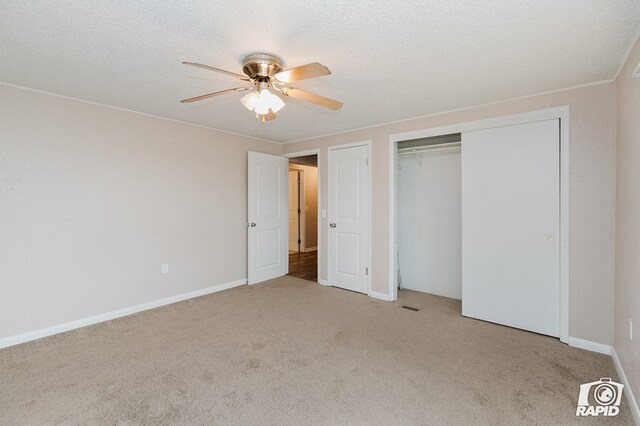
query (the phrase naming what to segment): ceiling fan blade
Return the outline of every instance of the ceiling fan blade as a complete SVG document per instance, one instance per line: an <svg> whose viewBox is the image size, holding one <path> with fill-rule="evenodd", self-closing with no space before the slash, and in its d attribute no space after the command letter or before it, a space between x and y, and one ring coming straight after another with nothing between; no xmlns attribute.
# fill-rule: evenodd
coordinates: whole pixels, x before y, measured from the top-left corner
<svg viewBox="0 0 640 426"><path fill-rule="evenodd" d="M323 65L316 62L289 69L275 74L274 76L278 81L286 83L294 81L298 81L317 77L331 74L330 70Z"/></svg>
<svg viewBox="0 0 640 426"><path fill-rule="evenodd" d="M228 75L234 77L235 77L241 80L249 81L249 78L245 75L243 75L228 71L207 65L197 63L189 62L182 62L182 64L209 70L212 71Z"/></svg>
<svg viewBox="0 0 640 426"><path fill-rule="evenodd" d="M281 90L284 95L316 104L333 110L337 110L343 107L343 103L342 102L324 97L308 92L298 89L290 87L285 87L281 89Z"/></svg>
<svg viewBox="0 0 640 426"><path fill-rule="evenodd" d="M246 87L239 87L237 88L229 89L198 96L196 97L186 99L179 101L182 103L189 103L205 99L230 93L239 92L245 91L251 89Z"/></svg>

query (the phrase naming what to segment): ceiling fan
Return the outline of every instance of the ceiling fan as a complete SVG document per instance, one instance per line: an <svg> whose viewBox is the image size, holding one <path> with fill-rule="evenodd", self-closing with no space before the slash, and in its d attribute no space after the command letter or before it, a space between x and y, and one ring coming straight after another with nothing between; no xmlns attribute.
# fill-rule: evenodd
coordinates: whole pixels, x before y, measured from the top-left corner
<svg viewBox="0 0 640 426"><path fill-rule="evenodd" d="M244 75L202 64L190 62L182 62L183 64L209 70L227 75L249 83L250 86L239 87L202 95L182 100L181 103L189 103L231 93L251 91L240 100L247 109L256 113L256 118L263 122L269 121L276 118L276 114L285 104L273 91L279 92L283 95L313 103L336 111L343 106L341 102L318 95L289 86L289 83L331 74L327 67L316 62L284 70L280 59L273 55L264 53L248 55L243 61L243 69Z"/></svg>

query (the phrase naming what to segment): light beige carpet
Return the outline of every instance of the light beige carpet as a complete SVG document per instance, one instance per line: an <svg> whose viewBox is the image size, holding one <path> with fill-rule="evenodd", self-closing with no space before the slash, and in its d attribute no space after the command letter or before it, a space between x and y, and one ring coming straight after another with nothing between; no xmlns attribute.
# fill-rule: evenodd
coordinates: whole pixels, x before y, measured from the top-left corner
<svg viewBox="0 0 640 426"><path fill-rule="evenodd" d="M296 424L510 424L631 423L630 413L625 400L617 419L575 419L579 384L605 377L617 378L609 357L566 346L555 339L462 317L459 301L410 291L402 292L400 301L391 303L289 277L254 286L244 286L10 348L0 350L0 425L62 424ZM422 309L417 313L399 308L402 302Z"/></svg>

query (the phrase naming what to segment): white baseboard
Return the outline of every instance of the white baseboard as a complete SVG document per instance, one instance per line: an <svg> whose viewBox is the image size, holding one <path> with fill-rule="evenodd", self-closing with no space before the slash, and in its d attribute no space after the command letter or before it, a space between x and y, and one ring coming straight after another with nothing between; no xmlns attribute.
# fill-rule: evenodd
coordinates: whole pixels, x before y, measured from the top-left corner
<svg viewBox="0 0 640 426"><path fill-rule="evenodd" d="M304 252L308 252L317 251L317 247L308 247L310 248L306 248L305 247Z"/></svg>
<svg viewBox="0 0 640 426"><path fill-rule="evenodd" d="M389 301L389 298L387 294L377 292L373 291L369 291L368 296L374 298L381 300L388 301ZM320 279L319 278L318 283L325 286L332 286L329 282L325 280Z"/></svg>
<svg viewBox="0 0 640 426"><path fill-rule="evenodd" d="M632 388L631 388L628 380L621 363L614 348L612 348L612 357L614 365L620 379L624 385L624 392L626 397L636 425L640 425L640 410L638 402L635 398Z"/></svg>
<svg viewBox="0 0 640 426"><path fill-rule="evenodd" d="M583 349L590 351L604 354L611 355L612 351L611 346L586 340L581 339L573 337L569 337L567 343L571 346Z"/></svg>
<svg viewBox="0 0 640 426"><path fill-rule="evenodd" d="M382 300L387 301L389 301L389 297L387 294L376 292L371 290L368 295L373 298Z"/></svg>
<svg viewBox="0 0 640 426"><path fill-rule="evenodd" d="M368 296L374 298L386 301L389 301L389 298L387 294L377 292L373 291L369 291ZM325 280L320 279L319 278L318 283L325 286L332 286L329 282Z"/></svg>
<svg viewBox="0 0 640 426"><path fill-rule="evenodd" d="M0 338L0 348L3 348L34 340L94 324L129 315L139 312L186 300L232 288L243 285L247 283L247 278L236 280L236 281L220 284L210 287L157 300L85 318L17 335Z"/></svg>

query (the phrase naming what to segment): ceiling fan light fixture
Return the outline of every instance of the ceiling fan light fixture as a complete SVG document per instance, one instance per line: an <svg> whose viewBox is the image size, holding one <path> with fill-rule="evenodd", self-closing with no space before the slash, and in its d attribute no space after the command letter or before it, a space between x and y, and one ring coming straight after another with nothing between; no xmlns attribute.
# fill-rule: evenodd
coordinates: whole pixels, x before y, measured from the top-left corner
<svg viewBox="0 0 640 426"><path fill-rule="evenodd" d="M251 91L246 95L241 98L241 102L245 108L246 108L251 111L253 111L254 110L259 97L257 92L253 91Z"/></svg>
<svg viewBox="0 0 640 426"><path fill-rule="evenodd" d="M269 108L275 113L285 106L285 104L280 97L279 97L273 93L268 90L265 89L260 93L267 97L267 103L269 104Z"/></svg>
<svg viewBox="0 0 640 426"><path fill-rule="evenodd" d="M275 113L285 106L285 103L276 95L271 92L267 89L263 89L258 92L254 91L244 96L241 100L242 104L248 109L255 112L260 115L268 114L270 109Z"/></svg>
<svg viewBox="0 0 640 426"><path fill-rule="evenodd" d="M257 114L262 115L267 114L269 111L269 105L265 102L260 102L260 100L259 100L254 110Z"/></svg>

